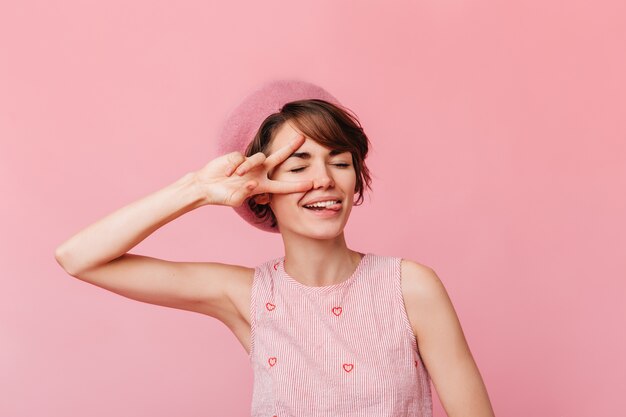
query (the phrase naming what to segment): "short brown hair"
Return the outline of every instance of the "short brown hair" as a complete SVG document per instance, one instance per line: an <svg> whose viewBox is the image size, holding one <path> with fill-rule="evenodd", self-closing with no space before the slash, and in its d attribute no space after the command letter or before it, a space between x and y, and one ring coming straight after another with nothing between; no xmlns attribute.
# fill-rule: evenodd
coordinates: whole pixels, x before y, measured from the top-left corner
<svg viewBox="0 0 626 417"><path fill-rule="evenodd" d="M284 104L280 111L269 116L263 121L254 138L249 144L245 152L245 156L250 156L258 152L263 152L267 157L269 145L275 134L285 122L290 121L306 136L314 140L318 143L333 150L348 151L352 154L352 160L356 175L356 182L355 193L360 194L353 205L358 206L363 202L363 193L366 188L371 189L371 183L370 172L365 163L370 143L357 117L347 108L338 106L321 99L308 99L294 101ZM254 198L249 198L246 202L257 218L264 220L271 219L271 227L276 227L277 223L275 216L268 204L258 204Z"/></svg>

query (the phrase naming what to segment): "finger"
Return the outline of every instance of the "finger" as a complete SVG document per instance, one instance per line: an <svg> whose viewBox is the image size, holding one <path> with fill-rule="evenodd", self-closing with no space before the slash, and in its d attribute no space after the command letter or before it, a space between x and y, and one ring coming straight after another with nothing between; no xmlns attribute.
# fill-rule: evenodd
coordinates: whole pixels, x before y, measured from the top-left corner
<svg viewBox="0 0 626 417"><path fill-rule="evenodd" d="M266 157L264 153L259 152L247 158L247 160L243 163L236 169L235 173L240 176L244 174L256 166L260 165L265 161Z"/></svg>
<svg viewBox="0 0 626 417"><path fill-rule="evenodd" d="M240 152L236 151L226 155L227 162L228 160L228 165L225 171L225 176L230 176L236 170L239 165L243 163L247 159Z"/></svg>
<svg viewBox="0 0 626 417"><path fill-rule="evenodd" d="M305 142L305 138L303 134L299 134L294 138L286 145L276 151L266 158L266 165L268 168L272 168L285 160L296 150Z"/></svg>
<svg viewBox="0 0 626 417"><path fill-rule="evenodd" d="M289 193L300 192L306 191L312 188L314 182L310 181L296 181L292 182L286 181L270 181L267 187L267 191L270 193L279 194Z"/></svg>

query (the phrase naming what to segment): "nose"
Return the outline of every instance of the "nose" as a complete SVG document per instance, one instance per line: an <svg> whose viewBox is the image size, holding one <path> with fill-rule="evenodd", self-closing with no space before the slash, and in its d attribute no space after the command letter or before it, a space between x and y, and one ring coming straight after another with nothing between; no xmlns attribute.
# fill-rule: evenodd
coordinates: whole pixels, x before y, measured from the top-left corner
<svg viewBox="0 0 626 417"><path fill-rule="evenodd" d="M314 171L313 184L313 189L326 189L330 187L334 187L334 181L328 171L328 169L325 164L322 168Z"/></svg>

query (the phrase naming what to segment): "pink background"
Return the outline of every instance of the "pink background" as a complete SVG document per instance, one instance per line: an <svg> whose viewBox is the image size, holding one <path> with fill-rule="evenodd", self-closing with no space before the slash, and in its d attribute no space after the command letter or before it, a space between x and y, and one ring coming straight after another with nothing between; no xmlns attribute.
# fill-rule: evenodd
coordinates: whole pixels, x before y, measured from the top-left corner
<svg viewBox="0 0 626 417"><path fill-rule="evenodd" d="M220 122L245 94L267 80L292 76L321 84L356 113L374 144L368 162L374 174L374 192L354 211L345 232L352 249L406 257L432 266L447 287L498 416L623 416L625 407L626 227L626 3L622 1L518 1L290 2L116 1L18 1L0 4L0 204L2 287L0 294L0 416L247 416L250 410L252 374L245 351L224 324L207 316L133 301L70 277L54 262L54 248L71 235L114 210L163 187L215 157L214 144ZM130 252L179 261L217 261L252 266L282 253L281 238L249 227L228 207L202 207L161 228ZM445 415L435 394L435 415Z"/></svg>

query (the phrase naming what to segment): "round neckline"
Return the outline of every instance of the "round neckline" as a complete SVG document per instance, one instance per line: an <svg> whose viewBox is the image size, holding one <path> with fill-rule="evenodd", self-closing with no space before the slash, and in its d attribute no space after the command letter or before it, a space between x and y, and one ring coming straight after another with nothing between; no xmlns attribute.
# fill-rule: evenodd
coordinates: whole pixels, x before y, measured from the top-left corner
<svg viewBox="0 0 626 417"><path fill-rule="evenodd" d="M313 292L326 291L342 288L348 285L357 278L366 261L366 258L369 258L370 253L364 253L350 277L341 282L334 284L323 286L312 286L306 285L298 281L287 273L284 267L284 263L285 257L280 257L278 270L283 278L290 283L302 289Z"/></svg>

